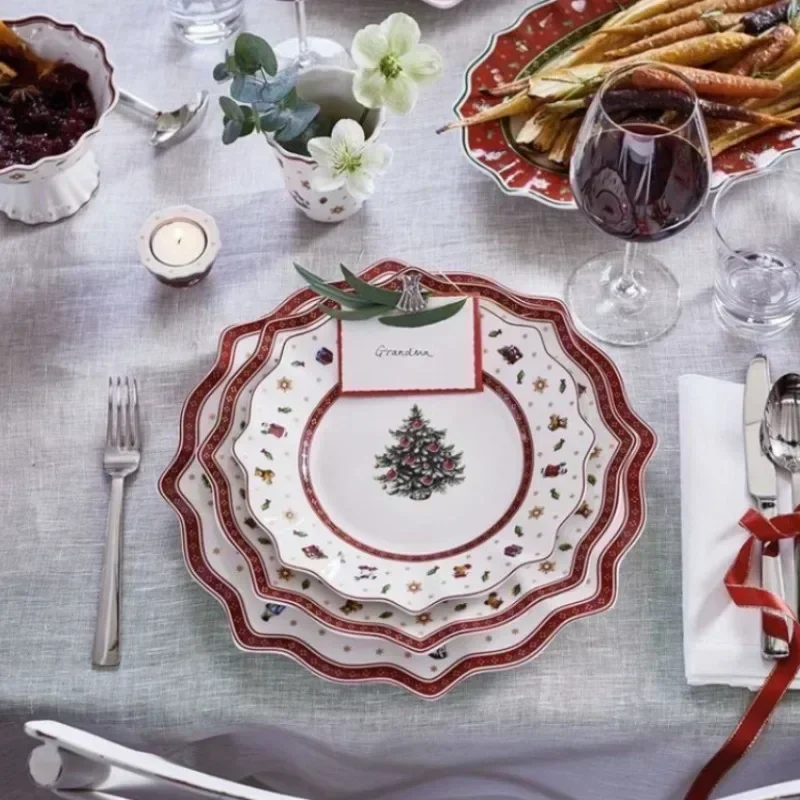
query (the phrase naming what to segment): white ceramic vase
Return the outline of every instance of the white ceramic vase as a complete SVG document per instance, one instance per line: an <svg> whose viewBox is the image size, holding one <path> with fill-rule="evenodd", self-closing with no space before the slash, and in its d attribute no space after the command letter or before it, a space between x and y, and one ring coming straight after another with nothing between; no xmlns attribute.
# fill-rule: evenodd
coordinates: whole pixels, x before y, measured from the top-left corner
<svg viewBox="0 0 800 800"><path fill-rule="evenodd" d="M329 192L317 192L311 188L311 178L318 165L313 158L289 152L270 135L266 138L274 150L281 170L286 188L291 198L306 216L316 221L330 223L340 222L352 216L361 209L364 201L354 199L345 187ZM297 89L298 95L305 100L318 104L326 115L336 119L350 118L358 121L364 109L352 94L353 71L337 66L317 66L304 71L298 78ZM385 121L385 109L369 110L364 123L365 136L370 143L377 141Z"/></svg>
<svg viewBox="0 0 800 800"><path fill-rule="evenodd" d="M55 21L43 15L8 21L10 26L40 55L50 59L68 61L89 73L89 87L94 99L98 116L96 124L67 152L44 158L30 165L13 165L0 171L0 211L10 218L30 224L53 222L72 215L88 202L99 185L99 168L89 147L91 138L99 133L105 117L117 102L117 92L113 79L113 70L103 42L88 35L75 25Z"/></svg>

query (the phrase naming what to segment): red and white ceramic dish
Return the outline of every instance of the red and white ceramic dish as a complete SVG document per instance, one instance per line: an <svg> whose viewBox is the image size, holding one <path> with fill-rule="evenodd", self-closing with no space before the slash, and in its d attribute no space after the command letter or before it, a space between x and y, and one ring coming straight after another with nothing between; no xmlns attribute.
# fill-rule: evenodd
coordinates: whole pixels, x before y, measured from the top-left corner
<svg viewBox="0 0 800 800"><path fill-rule="evenodd" d="M545 563L523 566L493 592L486 591L480 596L442 602L423 614L409 614L376 602L346 602L321 581L286 569L273 552L272 541L258 526L247 508L244 476L232 458L232 442L248 421L248 397L262 379L274 370L276 355L282 351L292 331L281 331L272 338L271 350L260 346L251 363L257 370L248 382L232 381L221 402L222 411L214 418L228 430L215 452L208 473L216 502L219 522L229 539L247 557L253 572L253 586L265 599L286 602L304 609L322 624L344 632L380 636L414 650L426 651L463 632L489 629L500 619L508 620L523 613L550 592L550 585L573 573L584 536L596 539L612 518L608 510L626 499L616 486L620 470L635 445L635 438L606 410L612 406L601 374L590 374L567 355L561 343L562 332L549 322L536 320L537 308L529 305L527 322L538 330L550 351L567 367L579 388L578 407L597 436L590 458L583 504L559 531L557 546ZM501 335L510 336L513 329L499 328ZM535 535L526 525L520 533ZM563 331L570 330L567 319Z"/></svg>
<svg viewBox="0 0 800 800"><path fill-rule="evenodd" d="M454 108L458 117L468 117L500 100L480 94L480 88L506 83L533 72L599 27L607 17L619 11L620 5L614 0L543 0L532 5L509 27L493 35L483 53L474 60L466 72L464 90ZM515 144L511 134L515 120L501 120L462 129L462 148L472 164L492 177L503 192L509 195L527 197L556 208L574 209L575 205L570 188L568 170L556 168L544 159L534 160ZM772 131L727 150L713 159L712 187L717 188L729 177L764 168L788 152L800 149L800 129L792 128Z"/></svg>
<svg viewBox="0 0 800 800"><path fill-rule="evenodd" d="M49 59L67 61L86 71L89 77L89 86L97 111L97 121L91 129L84 133L72 148L63 153L42 158L29 165L13 165L0 169L0 211L9 217L30 224L56 221L74 213L91 198L99 183L99 169L90 148L91 141L101 131L106 117L116 105L118 94L114 79L114 70L103 41L86 33L77 25L57 21L45 16L31 16L8 21L8 25L39 55Z"/></svg>
<svg viewBox="0 0 800 800"><path fill-rule="evenodd" d="M595 437L578 410L576 382L550 353L537 329L506 311L481 303L484 391L472 393L357 397L341 396L338 377L337 322L320 313L319 321L287 340L275 370L260 382L251 398L250 418L233 448L247 478L246 491L251 516L269 533L281 564L315 576L340 595L357 601L383 601L418 615L443 600L488 594L523 565L547 559L554 549L560 528L583 502L587 462ZM431 465L407 491L386 491L397 472Z"/></svg>
<svg viewBox="0 0 800 800"><path fill-rule="evenodd" d="M613 521L593 548L584 547L577 583L561 580L558 593L542 599L524 616L493 629L490 637L483 632L457 637L445 647L418 655L399 646L366 637L341 637L293 608L264 603L248 585L245 560L217 529L211 508L210 487L206 486L196 455L200 437L210 430L220 409L222 389L251 354L260 331L268 334L281 329L281 317L309 302L308 291L292 297L267 318L225 331L215 367L187 400L182 416L181 442L175 458L162 477L160 488L180 518L186 562L196 579L225 605L237 644L245 649L284 653L323 677L344 682L380 681L396 683L423 697L436 697L472 673L511 667L535 655L550 641L557 630L569 620L601 611L614 602L618 562L642 529L644 511L641 499L643 471L656 442L652 432L629 410L618 374L611 363L589 344L576 338L577 355L610 391L613 415L622 421L625 432L635 432L636 447L619 474L630 501L618 507ZM492 282L472 276L457 276L492 289ZM382 268L400 272L404 265L383 263ZM564 311L556 301L545 301L554 310Z"/></svg>

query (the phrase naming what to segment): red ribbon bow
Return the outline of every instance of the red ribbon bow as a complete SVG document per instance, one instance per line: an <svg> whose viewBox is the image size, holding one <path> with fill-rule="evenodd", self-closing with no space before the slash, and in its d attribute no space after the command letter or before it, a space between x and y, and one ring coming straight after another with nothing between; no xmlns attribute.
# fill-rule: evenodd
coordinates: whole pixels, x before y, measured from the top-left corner
<svg viewBox="0 0 800 800"><path fill-rule="evenodd" d="M752 535L741 548L725 576L724 581L728 594L736 606L762 609L764 632L789 644L789 656L776 661L774 667L737 726L726 742L698 774L686 795L686 800L705 800L730 769L741 759L755 742L800 668L800 624L792 609L775 595L760 587L747 584L751 560L760 541L769 555L778 555L778 542L782 539L793 538L800 533L800 505L795 513L768 519L752 508L738 522ZM784 619L791 623L792 633L788 632Z"/></svg>

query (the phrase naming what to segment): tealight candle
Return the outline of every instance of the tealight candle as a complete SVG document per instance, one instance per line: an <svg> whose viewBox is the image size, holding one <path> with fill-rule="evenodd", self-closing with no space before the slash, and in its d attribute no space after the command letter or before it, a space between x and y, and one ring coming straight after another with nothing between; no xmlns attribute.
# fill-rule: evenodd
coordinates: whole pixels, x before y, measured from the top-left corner
<svg viewBox="0 0 800 800"><path fill-rule="evenodd" d="M146 220L139 234L138 249L142 264L159 280L171 286L189 286L195 284L209 273L220 246L218 229L213 219L203 212L188 206L180 206L156 212Z"/></svg>

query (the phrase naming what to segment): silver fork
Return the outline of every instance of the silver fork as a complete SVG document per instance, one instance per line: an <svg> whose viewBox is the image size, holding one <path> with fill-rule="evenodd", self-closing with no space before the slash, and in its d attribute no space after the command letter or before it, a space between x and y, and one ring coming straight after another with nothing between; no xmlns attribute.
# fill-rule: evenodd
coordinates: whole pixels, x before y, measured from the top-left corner
<svg viewBox="0 0 800 800"><path fill-rule="evenodd" d="M106 442L103 459L104 472L111 478L111 490L97 619L92 656L92 664L97 667L117 667L120 662L119 645L120 641L119 610L120 586L121 530L124 484L125 478L134 473L140 465L141 437L139 418L137 382L117 377L116 382L109 378L108 413Z"/></svg>

